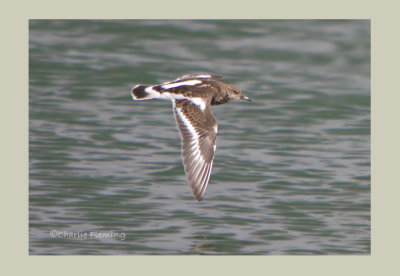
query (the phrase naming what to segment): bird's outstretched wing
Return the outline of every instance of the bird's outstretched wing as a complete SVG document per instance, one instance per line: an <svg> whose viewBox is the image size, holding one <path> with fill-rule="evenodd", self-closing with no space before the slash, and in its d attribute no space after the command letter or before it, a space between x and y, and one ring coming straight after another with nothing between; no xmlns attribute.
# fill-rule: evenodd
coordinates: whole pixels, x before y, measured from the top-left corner
<svg viewBox="0 0 400 276"><path fill-rule="evenodd" d="M182 140L182 155L186 174L191 186L193 194L195 195L196 200L201 201L205 192L210 177L216 146L216 142L217 124L210 108L210 102L205 99L198 98L195 102L189 99L174 99L174 113Z"/></svg>
<svg viewBox="0 0 400 276"><path fill-rule="evenodd" d="M198 74L190 74L182 76L176 79L175 81L181 80L192 79L208 79L213 80L220 79L224 78L222 76L206 73L200 73Z"/></svg>

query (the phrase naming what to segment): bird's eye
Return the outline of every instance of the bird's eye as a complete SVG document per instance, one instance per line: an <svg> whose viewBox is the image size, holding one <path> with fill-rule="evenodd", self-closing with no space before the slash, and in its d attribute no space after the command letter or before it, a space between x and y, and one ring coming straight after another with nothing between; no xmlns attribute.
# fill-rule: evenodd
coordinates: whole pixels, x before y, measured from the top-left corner
<svg viewBox="0 0 400 276"><path fill-rule="evenodd" d="M240 92L238 90L234 90L234 93L237 94Z"/></svg>

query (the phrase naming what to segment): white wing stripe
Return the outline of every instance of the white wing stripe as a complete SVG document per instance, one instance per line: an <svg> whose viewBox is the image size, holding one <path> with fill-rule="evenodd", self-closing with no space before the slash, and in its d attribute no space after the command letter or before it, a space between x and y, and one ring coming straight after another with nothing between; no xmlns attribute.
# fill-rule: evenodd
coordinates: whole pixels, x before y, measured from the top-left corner
<svg viewBox="0 0 400 276"><path fill-rule="evenodd" d="M199 136L196 131L195 129L190 122L183 113L182 113L180 108L176 108L176 112L179 117L185 125L188 131L189 131L193 138L191 142L192 144L191 148L192 152L190 156L194 158L192 163L195 161L199 162L200 161L204 162L204 160L200 152L199 141Z"/></svg>
<svg viewBox="0 0 400 276"><path fill-rule="evenodd" d="M182 154L184 162L185 171L193 192L197 200L201 201L208 185L211 173L215 148L215 135L217 131L217 126L214 120L211 130L210 128L206 130L201 128L197 129L191 120L190 113L185 113L193 110L191 109L185 109L186 105L179 107L173 99L176 118L182 139ZM202 106L204 103L204 111L206 107L206 102L201 98L195 98L186 100L192 105L192 109L195 105L199 109L192 111L198 116L206 116L200 113L202 110ZM193 118L197 118L194 115Z"/></svg>
<svg viewBox="0 0 400 276"><path fill-rule="evenodd" d="M196 105L200 107L199 108L202 110L200 111L204 111L206 106L205 100L201 98L186 98Z"/></svg>
<svg viewBox="0 0 400 276"><path fill-rule="evenodd" d="M185 75L176 79L176 80L180 80L190 78L211 78L211 75L209 74L200 74L198 75Z"/></svg>
<svg viewBox="0 0 400 276"><path fill-rule="evenodd" d="M192 142L193 141L195 141L197 146L198 146L198 139L199 137L195 129L190 122L183 113L182 114L181 108L176 108L176 111L179 117L185 125L188 131L192 134L193 138Z"/></svg>
<svg viewBox="0 0 400 276"><path fill-rule="evenodd" d="M169 89L181 86L193 86L202 82L203 81L197 80L190 80L186 81L170 83L163 84L161 87L164 89Z"/></svg>

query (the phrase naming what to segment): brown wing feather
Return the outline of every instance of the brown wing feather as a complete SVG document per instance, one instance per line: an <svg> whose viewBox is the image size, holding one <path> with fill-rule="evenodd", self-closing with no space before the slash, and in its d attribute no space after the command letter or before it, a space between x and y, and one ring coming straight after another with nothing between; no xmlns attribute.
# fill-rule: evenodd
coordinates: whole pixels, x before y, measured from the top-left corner
<svg viewBox="0 0 400 276"><path fill-rule="evenodd" d="M186 174L191 186L193 194L198 201L201 201L205 192L211 173L215 150L216 134L216 122L211 111L209 100L206 104L203 112L200 107L189 100L175 100L175 116L182 140L182 155Z"/></svg>

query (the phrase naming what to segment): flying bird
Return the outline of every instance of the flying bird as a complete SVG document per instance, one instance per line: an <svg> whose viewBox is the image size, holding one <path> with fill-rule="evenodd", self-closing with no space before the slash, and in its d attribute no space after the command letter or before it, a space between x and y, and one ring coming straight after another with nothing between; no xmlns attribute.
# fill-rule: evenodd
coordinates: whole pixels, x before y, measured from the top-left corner
<svg viewBox="0 0 400 276"><path fill-rule="evenodd" d="M223 104L236 99L251 101L248 97L242 95L240 89L233 85L225 83L221 81L222 77L210 74L193 74L180 77L173 81L164 83L159 85L138 85L133 88L131 93L134 100L165 99L171 99L176 120L182 141L182 156L186 175L196 200L200 201L202 200L208 184L211 173L216 147L216 136L218 129L217 123L212 113L210 106Z"/></svg>

